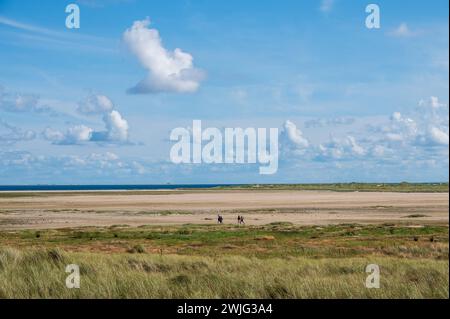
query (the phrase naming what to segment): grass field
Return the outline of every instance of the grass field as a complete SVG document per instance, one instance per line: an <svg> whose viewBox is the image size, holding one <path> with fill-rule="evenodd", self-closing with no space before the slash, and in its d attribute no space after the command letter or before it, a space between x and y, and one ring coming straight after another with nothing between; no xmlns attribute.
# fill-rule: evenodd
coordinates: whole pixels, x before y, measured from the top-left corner
<svg viewBox="0 0 450 319"><path fill-rule="evenodd" d="M260 298L449 298L448 226L379 225L361 225L297 226L287 223L274 223L262 226L214 225L150 226L134 228L119 225L105 228L87 228L33 231L28 230L0 232L0 297L7 298ZM65 285L65 267L69 264L79 264L81 273L81 289L68 289ZM378 289L365 288L365 267L369 264L379 264L382 286Z"/></svg>

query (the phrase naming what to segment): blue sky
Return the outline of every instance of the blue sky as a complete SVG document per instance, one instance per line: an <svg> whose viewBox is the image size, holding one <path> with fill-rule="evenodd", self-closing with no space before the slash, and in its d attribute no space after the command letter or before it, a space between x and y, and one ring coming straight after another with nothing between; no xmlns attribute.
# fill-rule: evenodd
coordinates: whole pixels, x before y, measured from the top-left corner
<svg viewBox="0 0 450 319"><path fill-rule="evenodd" d="M229 1L183 0L163 1L115 0L45 1L16 1L0 0L0 184L194 183L343 182L448 181L449 138L448 105L449 76L448 1L376 1L380 8L381 29L367 29L365 25L367 1L333 0L297 1L291 0ZM279 171L272 175L259 175L258 165L193 164L176 165L169 162L170 132L175 127L191 127L193 119L201 119L205 127L277 127L280 131ZM71 2L80 6L80 29L67 29L65 8ZM179 76L166 79L167 70L175 70ZM182 52L170 61L167 56L175 52Z"/></svg>

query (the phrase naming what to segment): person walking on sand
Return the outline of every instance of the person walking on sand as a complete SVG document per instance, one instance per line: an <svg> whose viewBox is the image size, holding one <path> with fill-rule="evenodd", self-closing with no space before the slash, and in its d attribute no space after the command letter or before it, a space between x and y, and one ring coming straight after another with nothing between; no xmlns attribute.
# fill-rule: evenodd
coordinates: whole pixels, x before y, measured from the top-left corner
<svg viewBox="0 0 450 319"><path fill-rule="evenodd" d="M218 223L221 224L223 223L223 218L219 213L218 218Z"/></svg>
<svg viewBox="0 0 450 319"><path fill-rule="evenodd" d="M242 223L241 222L241 217L239 214L237 220L238 218L238 224Z"/></svg>
<svg viewBox="0 0 450 319"><path fill-rule="evenodd" d="M245 224L244 219L244 217L242 216L240 216L240 224Z"/></svg>

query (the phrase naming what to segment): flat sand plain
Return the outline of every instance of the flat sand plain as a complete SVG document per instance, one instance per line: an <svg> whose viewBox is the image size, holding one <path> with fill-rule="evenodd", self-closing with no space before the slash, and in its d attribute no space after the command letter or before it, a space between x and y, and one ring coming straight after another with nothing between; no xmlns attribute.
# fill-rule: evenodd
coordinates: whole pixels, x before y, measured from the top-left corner
<svg viewBox="0 0 450 319"><path fill-rule="evenodd" d="M256 225L278 222L289 222L300 225L318 225L348 223L404 223L413 225L428 224L449 224L449 193L350 192L315 191L229 190L197 190L181 191L168 191L79 192L37 193L27 196L16 196L3 193L0 197L0 230L17 229L40 229L74 227L124 225L134 226L147 225L204 224L215 223L217 214L223 214L225 223L236 223L237 215L244 215L247 224Z"/></svg>

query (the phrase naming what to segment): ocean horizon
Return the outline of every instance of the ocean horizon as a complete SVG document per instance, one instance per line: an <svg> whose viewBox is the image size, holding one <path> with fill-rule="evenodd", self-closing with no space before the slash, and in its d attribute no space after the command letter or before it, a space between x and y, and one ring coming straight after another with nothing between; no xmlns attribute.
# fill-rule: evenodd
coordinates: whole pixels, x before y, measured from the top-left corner
<svg viewBox="0 0 450 319"><path fill-rule="evenodd" d="M141 184L123 184L107 185L109 184L101 185L47 185L44 184L40 185L0 185L0 191L89 191L124 190L160 190L169 189L167 190L176 189L192 189L211 188L224 186L241 185L239 184L149 184L145 185Z"/></svg>

